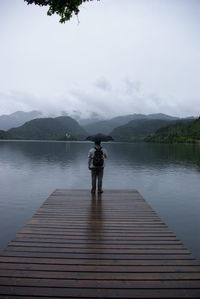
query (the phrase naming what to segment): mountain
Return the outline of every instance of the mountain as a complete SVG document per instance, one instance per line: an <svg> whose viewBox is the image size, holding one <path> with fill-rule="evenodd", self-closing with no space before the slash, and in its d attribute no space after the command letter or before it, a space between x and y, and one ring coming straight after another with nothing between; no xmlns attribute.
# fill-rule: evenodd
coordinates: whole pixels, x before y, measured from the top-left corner
<svg viewBox="0 0 200 299"><path fill-rule="evenodd" d="M79 122L78 123L82 126L87 125L92 123L101 121L105 119L105 117L103 117L97 113L93 112L92 112L86 117L81 116L83 115L76 113L68 115Z"/></svg>
<svg viewBox="0 0 200 299"><path fill-rule="evenodd" d="M105 121L100 121L92 123L86 124L88 125L83 125L83 128L91 135L99 133L108 134L116 127L119 126L118 122L116 122L113 120L103 120Z"/></svg>
<svg viewBox="0 0 200 299"><path fill-rule="evenodd" d="M79 125L77 121L67 116L61 116L54 118L40 118L32 120L17 128L13 128L8 131L11 135L15 136L20 139L37 140L53 140L64 139L68 138L69 140L74 139L84 139L87 135L86 131Z"/></svg>
<svg viewBox="0 0 200 299"><path fill-rule="evenodd" d="M176 117L168 115L161 113L157 113L155 114L151 114L147 115L147 118L150 119L156 119L167 120L171 121L172 120L177 120L181 118L177 117Z"/></svg>
<svg viewBox="0 0 200 299"><path fill-rule="evenodd" d="M8 115L1 115L0 118L0 130L8 130L11 128L17 127L22 125L26 122L36 118L38 118L42 116L42 113L38 111L22 112L24 111L18 111Z"/></svg>
<svg viewBox="0 0 200 299"><path fill-rule="evenodd" d="M156 131L160 128L168 125L172 122L174 122L172 120L152 119L139 119L137 120L133 120L129 122L125 125L115 128L110 134L114 139L116 141L123 141L130 142L142 140L150 134L154 133Z"/></svg>
<svg viewBox="0 0 200 299"><path fill-rule="evenodd" d="M194 120L188 119L187 119L180 121L176 124L170 125L164 128L161 128L151 135L146 138L145 141L149 142L170 143L178 143L185 142L183 143L195 142L200 141L200 118Z"/></svg>
<svg viewBox="0 0 200 299"><path fill-rule="evenodd" d="M149 119L154 120L152 119L165 120L171 121L174 120L178 120L179 118L160 113L158 114L151 114L147 115L141 114L129 114L131 115L118 116L108 120L100 121L88 124L83 126L86 131L90 134L95 134L100 132L104 134L111 134L112 131L116 128L120 126L122 126L128 123L133 120Z"/></svg>

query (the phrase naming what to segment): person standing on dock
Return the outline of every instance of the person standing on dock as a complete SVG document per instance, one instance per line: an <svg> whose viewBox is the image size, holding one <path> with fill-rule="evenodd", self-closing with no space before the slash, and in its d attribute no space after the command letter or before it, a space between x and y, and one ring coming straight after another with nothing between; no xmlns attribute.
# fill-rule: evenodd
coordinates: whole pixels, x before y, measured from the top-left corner
<svg viewBox="0 0 200 299"><path fill-rule="evenodd" d="M102 187L103 175L105 164L105 160L107 157L107 152L101 145L101 141L95 141L94 147L89 150L88 157L88 167L90 171L91 169L91 174L92 186L91 193L94 194L96 193L96 185L98 181L98 192L99 194L103 193Z"/></svg>

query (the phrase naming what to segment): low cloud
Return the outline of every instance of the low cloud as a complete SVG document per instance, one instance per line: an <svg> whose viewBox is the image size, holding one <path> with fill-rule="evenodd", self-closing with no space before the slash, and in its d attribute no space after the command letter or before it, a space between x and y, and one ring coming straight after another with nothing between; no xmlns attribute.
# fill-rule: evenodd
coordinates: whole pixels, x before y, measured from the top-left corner
<svg viewBox="0 0 200 299"><path fill-rule="evenodd" d="M31 103L33 103L35 99L30 95L25 93L23 93L16 91L8 91L6 92L0 92L0 101L1 105L0 106L0 110L1 114L9 114L14 112L20 110L26 111L35 110L35 106L29 103L29 99L31 99Z"/></svg>
<svg viewBox="0 0 200 299"><path fill-rule="evenodd" d="M96 81L94 85L101 90L106 91L111 91L112 88L110 82L104 77L99 78L97 81Z"/></svg>
<svg viewBox="0 0 200 299"><path fill-rule="evenodd" d="M141 89L141 82L138 80L134 81L129 79L130 78L126 78L125 80L124 78L125 89L125 93L129 95L132 95L136 93L139 93Z"/></svg>
<svg viewBox="0 0 200 299"><path fill-rule="evenodd" d="M37 97L34 95L17 91L0 92L0 114L9 114L18 110L28 111L33 110L39 110L45 115L49 115L54 116L64 114L76 116L76 118L86 118L95 113L102 118L108 118L120 115L139 113L145 114L156 113L163 113L183 117L192 116L197 116L200 109L200 102L198 98L188 101L185 99L178 99L172 96L161 96L155 93L145 93L142 89L142 83L139 81L133 81L127 78L121 81L121 84L111 85L108 79L102 77L86 90L82 88L76 88L69 90L67 94L54 96L55 97ZM195 104L191 106L191 101Z"/></svg>

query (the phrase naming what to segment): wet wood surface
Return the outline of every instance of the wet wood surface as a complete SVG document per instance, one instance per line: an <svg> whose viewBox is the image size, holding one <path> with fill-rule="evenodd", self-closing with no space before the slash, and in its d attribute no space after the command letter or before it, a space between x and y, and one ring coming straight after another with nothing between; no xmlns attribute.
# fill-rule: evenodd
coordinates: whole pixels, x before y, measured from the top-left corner
<svg viewBox="0 0 200 299"><path fill-rule="evenodd" d="M177 237L167 226L136 190L107 190L100 196L91 196L89 190L59 190L52 193L32 218L8 245L5 251L0 254L0 298L148 298L200 298L200 265Z"/></svg>

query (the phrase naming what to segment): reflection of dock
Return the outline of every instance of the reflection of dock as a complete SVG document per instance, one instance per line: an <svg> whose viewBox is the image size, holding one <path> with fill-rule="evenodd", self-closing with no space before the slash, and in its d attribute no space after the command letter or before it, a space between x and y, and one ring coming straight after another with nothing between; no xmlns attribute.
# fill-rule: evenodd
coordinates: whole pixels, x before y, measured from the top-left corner
<svg viewBox="0 0 200 299"><path fill-rule="evenodd" d="M136 190L108 190L99 198L91 198L88 190L56 190L45 202L23 229L17 234L16 239L9 243L8 248L0 255L0 298L147 298L200 298L200 267L198 263L146 202Z"/></svg>

